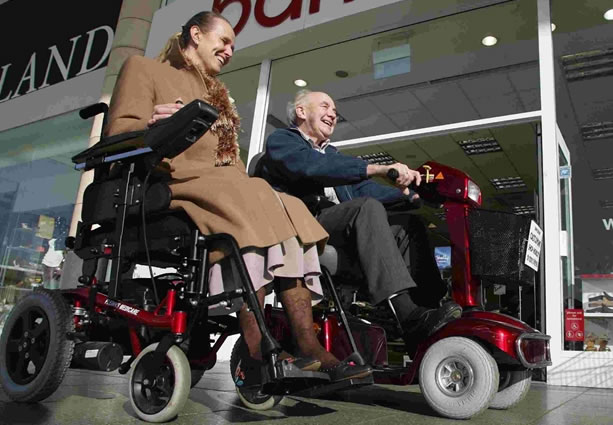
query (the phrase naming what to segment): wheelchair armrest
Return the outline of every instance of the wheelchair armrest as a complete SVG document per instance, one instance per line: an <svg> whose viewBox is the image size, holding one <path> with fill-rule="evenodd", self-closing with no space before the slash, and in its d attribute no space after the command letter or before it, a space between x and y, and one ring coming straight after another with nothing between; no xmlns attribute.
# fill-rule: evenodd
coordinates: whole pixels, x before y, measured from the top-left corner
<svg viewBox="0 0 613 425"><path fill-rule="evenodd" d="M102 139L92 147L72 157L72 161L77 164L75 168L88 170L97 167L102 164L140 155L152 153L150 165L154 165L163 158L173 158L190 147L211 127L218 117L218 111L213 107L202 100L196 99L185 106L168 118L160 120L146 130L124 133Z"/></svg>
<svg viewBox="0 0 613 425"><path fill-rule="evenodd" d="M94 167L87 165L88 161L91 164L102 163L104 158L108 155L118 154L142 148L145 146L144 138L145 130L124 133L104 138L89 148L77 154L71 158L72 162L78 165L84 165L76 168L86 168L90 169Z"/></svg>

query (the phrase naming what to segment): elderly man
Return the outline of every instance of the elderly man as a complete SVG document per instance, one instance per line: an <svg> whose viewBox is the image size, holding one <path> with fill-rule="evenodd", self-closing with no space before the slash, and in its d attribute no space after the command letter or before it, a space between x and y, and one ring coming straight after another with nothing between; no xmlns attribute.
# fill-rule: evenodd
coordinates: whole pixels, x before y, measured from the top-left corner
<svg viewBox="0 0 613 425"><path fill-rule="evenodd" d="M461 315L461 307L452 302L439 304L447 291L447 286L441 278L428 242L425 227L416 215L389 216L383 204L404 202L410 207L418 202L418 196L407 187L414 181L418 186L421 181L420 173L403 164L382 165L370 164L361 159L342 154L329 144L337 119L335 103L326 93L305 91L298 92L293 102L288 105L289 128L277 130L268 137L258 174L269 182L276 190L288 193L303 199L330 236L329 244L355 253L365 277L373 304L386 303L394 314L402 328L408 351L415 347L415 343L430 335L447 323ZM385 177L391 168L398 170L399 175L393 187L379 184L369 179L372 175Z"/></svg>

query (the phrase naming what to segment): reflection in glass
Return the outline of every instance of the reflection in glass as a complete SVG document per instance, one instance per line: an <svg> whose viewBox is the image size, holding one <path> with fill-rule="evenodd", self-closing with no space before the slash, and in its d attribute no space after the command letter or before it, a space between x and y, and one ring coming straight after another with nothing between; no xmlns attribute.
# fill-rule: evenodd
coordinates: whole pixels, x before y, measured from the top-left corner
<svg viewBox="0 0 613 425"><path fill-rule="evenodd" d="M19 291L43 285L48 288L58 288L65 248L64 243L68 233L81 174L74 170L70 157L87 146L92 121L84 121L74 112L5 131L0 134L0 304L13 303Z"/></svg>
<svg viewBox="0 0 613 425"><path fill-rule="evenodd" d="M246 164L248 155L255 105L260 69L260 65L250 67L226 73L219 76L220 80L226 85L237 109L238 114L241 120L241 129L239 133L240 159Z"/></svg>
<svg viewBox="0 0 613 425"><path fill-rule="evenodd" d="M270 103L266 136L278 127L286 125L286 106L298 90L293 82L297 77L308 81L307 89L326 91L336 102L341 117L332 141L345 140L394 132L536 110L540 109L538 75L538 56L536 14L536 2L519 0L456 14L360 38L273 61L272 68ZM486 47L480 42L488 32L495 33L499 43L492 47Z"/></svg>

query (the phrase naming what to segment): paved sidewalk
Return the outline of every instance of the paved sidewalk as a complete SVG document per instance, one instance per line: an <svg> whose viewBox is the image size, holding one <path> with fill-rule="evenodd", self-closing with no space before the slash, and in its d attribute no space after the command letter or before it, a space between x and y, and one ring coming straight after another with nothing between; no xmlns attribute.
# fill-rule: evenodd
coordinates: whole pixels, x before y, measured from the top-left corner
<svg viewBox="0 0 613 425"><path fill-rule="evenodd" d="M194 424L287 424L352 424L411 424L444 425L461 424L490 425L494 424L597 425L613 424L613 390L549 386L535 381L528 396L518 407L505 411L489 410L469 421L455 421L439 417L430 409L416 386L405 387L374 385L319 399L287 397L271 411L259 412L247 410L238 401L231 381L227 362L221 362L208 372L191 392L190 398L179 417L170 423L175 425ZM0 424L20 424L103 425L143 424L132 411L128 397L128 375L111 373L70 370L57 392L41 403L26 405L9 402L5 394L0 394Z"/></svg>

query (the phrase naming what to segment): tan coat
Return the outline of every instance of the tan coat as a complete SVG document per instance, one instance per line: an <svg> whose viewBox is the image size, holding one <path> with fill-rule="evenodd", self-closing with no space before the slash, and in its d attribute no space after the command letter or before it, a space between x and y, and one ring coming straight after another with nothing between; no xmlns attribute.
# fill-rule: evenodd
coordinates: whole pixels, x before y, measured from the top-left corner
<svg viewBox="0 0 613 425"><path fill-rule="evenodd" d="M171 184L172 196L171 208L183 208L205 234L222 232L232 234L241 248L250 246L267 247L296 236L303 245L317 243L321 254L328 235L298 198L275 192L263 179L247 177L243 163L239 160L237 165L214 167L214 152L218 142L217 136L209 131L199 141L172 160L168 160L174 180ZM185 105L197 98L204 99L206 89L196 71L174 68L170 65L139 56L132 56L126 61L120 73L112 98L106 134L112 135L146 128L147 122L151 117L154 105L172 103L180 98Z"/></svg>

